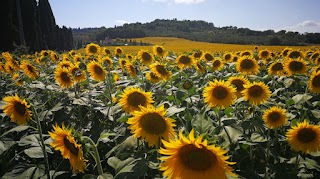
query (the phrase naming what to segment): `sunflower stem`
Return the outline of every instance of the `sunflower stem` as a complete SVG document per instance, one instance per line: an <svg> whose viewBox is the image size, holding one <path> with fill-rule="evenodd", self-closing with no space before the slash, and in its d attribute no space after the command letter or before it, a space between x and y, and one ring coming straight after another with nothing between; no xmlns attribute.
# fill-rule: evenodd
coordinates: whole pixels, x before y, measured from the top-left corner
<svg viewBox="0 0 320 179"><path fill-rule="evenodd" d="M297 153L295 163L295 169L297 175L299 171L298 172L299 168L299 153Z"/></svg>
<svg viewBox="0 0 320 179"><path fill-rule="evenodd" d="M97 145L93 142L91 138L86 136L82 136L82 139L88 141L91 145L93 149L94 153L94 157L97 167L97 168L99 175L102 175L103 174L102 165L101 167L101 162L98 150L97 149Z"/></svg>
<svg viewBox="0 0 320 179"><path fill-rule="evenodd" d="M42 130L39 118L38 119L38 114L36 118L38 133L40 138L41 146L44 156L45 162L45 168L46 174L48 179L50 179L49 166L48 157L46 151L43 137L42 132Z"/></svg>
<svg viewBox="0 0 320 179"><path fill-rule="evenodd" d="M270 130L268 127L267 138L267 142L266 157L266 166L265 177L266 179L270 178L269 175L268 169L269 165L269 161L270 147L270 140L269 142L270 138Z"/></svg>

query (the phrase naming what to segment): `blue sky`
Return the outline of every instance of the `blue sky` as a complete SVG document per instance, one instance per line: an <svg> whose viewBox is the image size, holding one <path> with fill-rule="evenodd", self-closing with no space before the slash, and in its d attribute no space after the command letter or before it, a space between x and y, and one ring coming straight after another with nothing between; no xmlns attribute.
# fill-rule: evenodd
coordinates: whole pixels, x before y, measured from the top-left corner
<svg viewBox="0 0 320 179"><path fill-rule="evenodd" d="M271 29L276 31L283 30L297 31L301 33L308 32L320 32L320 15L319 10L320 4L320 0L49 0L58 26L65 26L74 28L97 27L110 27L119 26L126 23L142 22L140 23L150 22L156 19L171 19L176 18L179 20L202 20L213 23L216 27L233 26L248 28L255 30L266 30Z"/></svg>

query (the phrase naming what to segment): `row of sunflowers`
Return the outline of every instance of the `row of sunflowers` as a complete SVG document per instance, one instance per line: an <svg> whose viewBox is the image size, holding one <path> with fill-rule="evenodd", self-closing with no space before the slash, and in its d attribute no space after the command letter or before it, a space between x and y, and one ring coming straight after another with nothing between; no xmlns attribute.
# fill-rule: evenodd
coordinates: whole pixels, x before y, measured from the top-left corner
<svg viewBox="0 0 320 179"><path fill-rule="evenodd" d="M320 155L320 96L320 51L316 46L304 51L287 47L280 51L271 51L256 47L252 50L215 52L198 50L176 53L158 45L153 46L153 52L143 49L135 53L126 54L121 47L116 47L114 51L93 43L87 45L85 54L72 51L61 53L44 49L39 53L18 55L3 51L0 58L1 108L0 126L0 177L5 178L180 178L186 179L202 178L320 178Z"/></svg>

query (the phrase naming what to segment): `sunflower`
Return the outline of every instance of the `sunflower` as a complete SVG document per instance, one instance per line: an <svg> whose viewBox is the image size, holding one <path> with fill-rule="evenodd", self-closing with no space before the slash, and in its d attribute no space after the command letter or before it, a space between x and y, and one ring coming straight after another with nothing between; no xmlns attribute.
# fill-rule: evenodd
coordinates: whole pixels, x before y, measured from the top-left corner
<svg viewBox="0 0 320 179"><path fill-rule="evenodd" d="M147 65L151 64L154 60L154 58L148 51L144 50L140 50L138 53L138 57L140 60L142 64Z"/></svg>
<svg viewBox="0 0 320 179"><path fill-rule="evenodd" d="M77 54L73 57L73 59L75 63L80 62L84 59L83 58L81 55Z"/></svg>
<svg viewBox="0 0 320 179"><path fill-rule="evenodd" d="M60 127L56 124L53 128L54 131L50 132L48 132L50 136L53 140L50 144L54 149L60 151L63 158L68 159L69 159L70 164L72 169L72 172L75 173L79 170L83 174L85 169L86 169L85 160L83 156L83 152L81 148L81 145L77 143L72 135L72 129L69 129L65 128L64 124L62 124L62 128Z"/></svg>
<svg viewBox="0 0 320 179"><path fill-rule="evenodd" d="M91 61L87 66L87 70L90 74L90 75L94 80L98 81L102 81L104 80L106 75L106 71L103 66L99 63L95 61Z"/></svg>
<svg viewBox="0 0 320 179"><path fill-rule="evenodd" d="M120 80L120 78L118 74L117 73L113 73L113 78L114 82L116 82Z"/></svg>
<svg viewBox="0 0 320 179"><path fill-rule="evenodd" d="M79 66L79 64L74 65L73 63L70 68L70 72L72 75L75 82L82 82L86 80L86 75L85 71L80 69Z"/></svg>
<svg viewBox="0 0 320 179"><path fill-rule="evenodd" d="M299 122L298 124L287 131L286 135L286 139L293 150L297 151L301 151L302 153L306 153L317 152L320 148L320 126L318 125L313 125L306 121L308 120L304 120L303 122Z"/></svg>
<svg viewBox="0 0 320 179"><path fill-rule="evenodd" d="M265 123L268 128L275 128L280 127L286 124L287 122L286 110L281 108L277 106L274 106L270 108L269 109L264 111L262 118L263 119Z"/></svg>
<svg viewBox="0 0 320 179"><path fill-rule="evenodd" d="M194 133L194 129L192 129L188 137L184 137L181 131L179 133L179 138L172 140L171 139L167 142L163 140L162 141L164 148L161 148L157 151L164 156L160 157L160 160L163 161L160 165L159 170L163 171L163 176L167 178L196 179L194 178L209 179L215 178L222 179L227 179L226 173L232 176L237 176L233 173L233 169L229 165L235 164L235 162L228 162L229 156L224 156L228 152L215 145L208 145L208 141L203 139L203 134L195 139Z"/></svg>
<svg viewBox="0 0 320 179"><path fill-rule="evenodd" d="M242 74L247 75L256 75L259 71L259 66L256 60L249 56L243 56L237 61L236 66L237 71Z"/></svg>
<svg viewBox="0 0 320 179"><path fill-rule="evenodd" d="M24 82L20 77L18 73L16 73L12 75L12 80L16 82L14 83L18 86L22 86L24 83Z"/></svg>
<svg viewBox="0 0 320 179"><path fill-rule="evenodd" d="M102 48L101 49L101 53L105 55L111 55L111 51L105 47L104 47Z"/></svg>
<svg viewBox="0 0 320 179"><path fill-rule="evenodd" d="M244 90L244 85L246 85L250 83L248 79L247 79L243 76L232 76L234 77L229 77L227 81L228 82L232 85L234 85L236 87L236 91L235 96L236 94L237 98L239 98L243 96L241 92Z"/></svg>
<svg viewBox="0 0 320 179"><path fill-rule="evenodd" d="M268 70L268 74L270 75L274 75L283 76L285 73L284 67L283 63L279 61L277 61L273 62L269 67Z"/></svg>
<svg viewBox="0 0 320 179"><path fill-rule="evenodd" d="M314 61L315 65L320 65L320 56L318 59L317 57Z"/></svg>
<svg viewBox="0 0 320 179"><path fill-rule="evenodd" d="M246 56L252 56L253 55L251 51L245 50L247 51L242 51L240 54L241 57Z"/></svg>
<svg viewBox="0 0 320 179"><path fill-rule="evenodd" d="M194 66L195 66L195 68L199 74L202 74L206 72L206 67L204 65L206 64L201 64L201 62L202 61L198 60L197 61Z"/></svg>
<svg viewBox="0 0 320 179"><path fill-rule="evenodd" d="M94 55L99 53L100 51L100 46L96 44L92 43L88 44L86 46L86 53L90 55Z"/></svg>
<svg viewBox="0 0 320 179"><path fill-rule="evenodd" d="M156 45L154 46L153 47L153 52L154 54L159 56L160 57L165 57L167 55L167 51L165 50L163 46Z"/></svg>
<svg viewBox="0 0 320 179"><path fill-rule="evenodd" d="M127 64L126 62L125 68L127 72L128 72L131 77L135 78L137 74L137 70L133 64L129 62Z"/></svg>
<svg viewBox="0 0 320 179"><path fill-rule="evenodd" d="M115 54L119 56L123 53L123 51L121 47L116 47L114 51Z"/></svg>
<svg viewBox="0 0 320 179"><path fill-rule="evenodd" d="M59 64L58 62L58 67L64 68L68 68L69 69L72 65L72 63L70 61L65 60L61 61Z"/></svg>
<svg viewBox="0 0 320 179"><path fill-rule="evenodd" d="M72 76L72 74L70 74L70 70L66 68L57 67L55 71L55 79L58 84L63 88L71 88L74 84Z"/></svg>
<svg viewBox="0 0 320 179"><path fill-rule="evenodd" d="M165 68L165 65L161 64L157 62L157 63L150 65L150 69L158 78L162 79L167 80L171 78L172 73Z"/></svg>
<svg viewBox="0 0 320 179"><path fill-rule="evenodd" d="M36 79L38 76L38 72L35 66L32 65L29 61L25 60L24 59L21 63L20 67L28 77L32 79Z"/></svg>
<svg viewBox="0 0 320 179"><path fill-rule="evenodd" d="M224 62L220 59L222 58L215 58L212 62L212 70L215 71L220 71L224 66Z"/></svg>
<svg viewBox="0 0 320 179"><path fill-rule="evenodd" d="M239 58L237 55L233 55L232 58L232 62L237 62Z"/></svg>
<svg viewBox="0 0 320 179"><path fill-rule="evenodd" d="M310 57L310 59L314 60L320 57L320 51L318 51L313 53L312 53Z"/></svg>
<svg viewBox="0 0 320 179"><path fill-rule="evenodd" d="M113 65L113 62L111 58L107 56L102 57L98 58L98 62L99 62L105 66L110 69L112 69Z"/></svg>
<svg viewBox="0 0 320 179"><path fill-rule="evenodd" d="M288 57L293 59L302 58L304 57L303 52L302 52L299 50L293 50L288 52Z"/></svg>
<svg viewBox="0 0 320 179"><path fill-rule="evenodd" d="M244 100L248 101L249 99L249 103L255 105L259 105L265 102L269 99L271 95L271 91L270 91L268 86L262 82L253 82L253 83L245 85L244 86L245 89L242 91L243 97L244 95Z"/></svg>
<svg viewBox="0 0 320 179"><path fill-rule="evenodd" d="M232 58L233 60L233 55L230 53L224 53L223 56L224 61L226 62L231 61Z"/></svg>
<svg viewBox="0 0 320 179"><path fill-rule="evenodd" d="M133 87L129 87L125 89L121 95L119 95L121 99L119 100L119 104L121 105L123 110L128 113L132 113L133 111L140 110L139 106L147 107L153 103L152 94L151 92L145 92L140 89L140 88Z"/></svg>
<svg viewBox="0 0 320 179"><path fill-rule="evenodd" d="M5 67L1 61L0 64L0 72L5 73L6 73L6 71Z"/></svg>
<svg viewBox="0 0 320 179"><path fill-rule="evenodd" d="M153 83L157 83L163 80L157 76L156 75L154 72L148 72L150 73L146 73L146 79L152 82Z"/></svg>
<svg viewBox="0 0 320 179"><path fill-rule="evenodd" d="M195 50L197 51L194 51L192 55L194 59L200 59L202 57L203 51L199 50Z"/></svg>
<svg viewBox="0 0 320 179"><path fill-rule="evenodd" d="M208 86L204 88L203 94L204 98L204 102L209 104L209 106L213 108L216 106L217 106L222 109L223 109L231 105L235 102L236 98L235 91L236 93L236 89L229 83L221 80L216 80L213 82L209 82L209 84Z"/></svg>
<svg viewBox="0 0 320 179"><path fill-rule="evenodd" d="M26 124L26 121L30 119L32 114L31 113L30 109L29 111L30 106L26 101L25 99L21 99L16 93L14 96L6 96L2 99L6 104L3 106L2 107L3 112L8 116L10 117L12 121L20 125L25 124Z"/></svg>
<svg viewBox="0 0 320 179"><path fill-rule="evenodd" d="M20 70L20 67L19 62L13 59L12 60L8 60L7 62L15 71Z"/></svg>
<svg viewBox="0 0 320 179"><path fill-rule="evenodd" d="M316 93L320 94L320 71L316 72L313 72L311 76L310 75L309 83L308 87L309 87L310 92L315 93Z"/></svg>
<svg viewBox="0 0 320 179"><path fill-rule="evenodd" d="M281 53L282 57L287 57L289 52L293 50L290 48L285 48Z"/></svg>
<svg viewBox="0 0 320 179"><path fill-rule="evenodd" d="M10 63L6 62L4 66L5 72L9 74L13 75L16 70L14 68Z"/></svg>
<svg viewBox="0 0 320 179"><path fill-rule="evenodd" d="M286 72L288 75L289 76L293 75L294 74L306 74L307 68L308 70L307 66L307 62L301 59L295 59L289 58L285 60L284 64L284 68Z"/></svg>
<svg viewBox="0 0 320 179"><path fill-rule="evenodd" d="M268 50L267 49L259 51L259 55L258 53L259 58L263 60L267 60L271 55L271 52Z"/></svg>
<svg viewBox="0 0 320 179"><path fill-rule="evenodd" d="M176 58L176 62L179 68L181 69L188 68L192 67L194 63L194 59L187 55L183 55L183 54L181 55Z"/></svg>
<svg viewBox="0 0 320 179"><path fill-rule="evenodd" d="M140 111L134 111L133 113L133 117L129 118L127 122L130 126L128 127L135 138L140 138L145 139L148 144L148 146L159 146L160 140L163 139L167 141L170 139L174 138L175 134L173 127L175 126L174 121L173 119L166 117L165 116L166 112L164 107L162 104L162 106L158 108L154 108L153 106L147 107L148 108L142 106L140 107Z"/></svg>
<svg viewBox="0 0 320 179"><path fill-rule="evenodd" d="M202 59L206 60L208 62L212 62L210 61L214 60L214 56L210 53L209 52L206 52L202 55Z"/></svg>
<svg viewBox="0 0 320 179"><path fill-rule="evenodd" d="M51 52L50 54L51 60L55 62L58 61L59 61L59 57L55 52Z"/></svg>

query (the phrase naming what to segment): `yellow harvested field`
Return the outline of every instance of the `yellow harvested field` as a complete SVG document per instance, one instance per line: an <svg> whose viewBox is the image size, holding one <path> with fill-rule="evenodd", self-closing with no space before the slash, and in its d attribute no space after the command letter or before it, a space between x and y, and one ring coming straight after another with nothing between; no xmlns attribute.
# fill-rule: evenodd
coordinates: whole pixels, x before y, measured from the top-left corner
<svg viewBox="0 0 320 179"><path fill-rule="evenodd" d="M249 45L227 44L210 43L202 42L198 42L179 38L167 37L147 37L141 38L131 39L138 42L142 41L143 42L152 44L157 45L161 45L169 51L172 51L176 53L185 52L189 52L193 50L202 50L212 52L221 52L228 51L235 52L233 51L253 50L256 45ZM133 54L137 53L141 49L147 50L151 52L152 50L152 46L120 46L126 54L128 53ZM271 51L280 51L289 46L261 46L257 45L258 49L262 50L263 49L267 49ZM295 49L306 50L312 48L309 46L290 46L289 48ZM106 47L113 52L116 46L108 46ZM85 52L83 48L78 52ZM319 46L316 47L319 48Z"/></svg>

